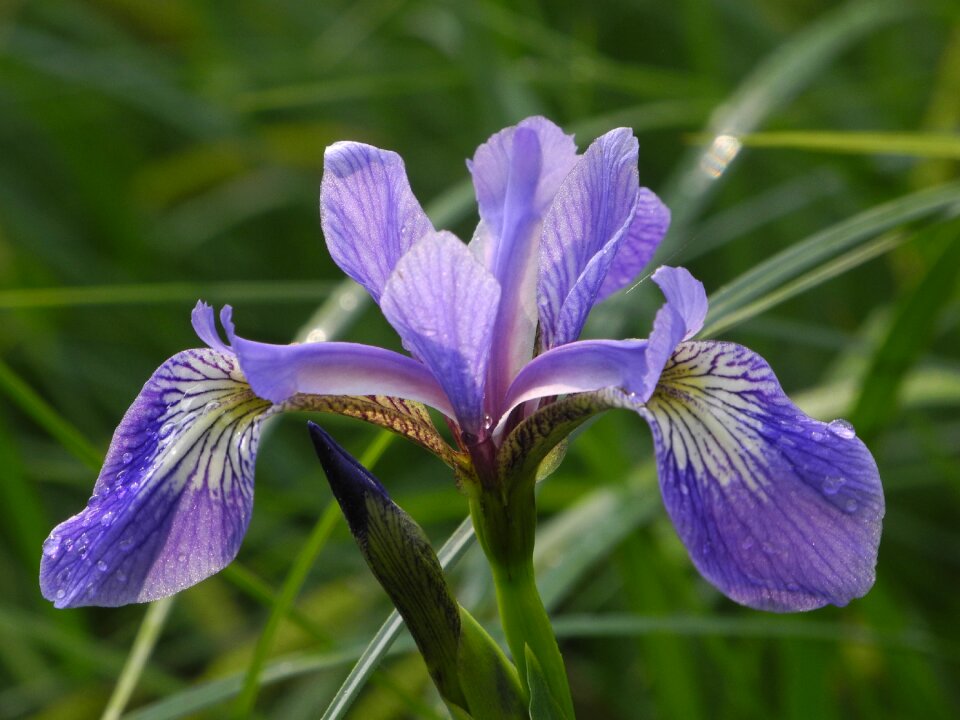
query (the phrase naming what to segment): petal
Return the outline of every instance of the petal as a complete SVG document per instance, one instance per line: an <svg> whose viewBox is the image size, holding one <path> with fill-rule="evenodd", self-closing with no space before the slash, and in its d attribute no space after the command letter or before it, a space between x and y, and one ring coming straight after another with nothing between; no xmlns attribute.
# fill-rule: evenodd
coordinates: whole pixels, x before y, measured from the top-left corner
<svg viewBox="0 0 960 720"><path fill-rule="evenodd" d="M325 153L320 202L322 228L330 254L343 271L366 288L378 303L386 282L398 260L421 237L434 229L411 190L402 159L396 153L355 142L338 142L328 147Z"/></svg>
<svg viewBox="0 0 960 720"><path fill-rule="evenodd" d="M588 314L598 297L606 275L623 241L631 227L636 210L639 191L637 164L638 144L629 129L621 128L607 133L592 144L564 182L544 221L540 245L538 294L539 314L544 347L549 348L575 340L579 335Z"/></svg>
<svg viewBox="0 0 960 720"><path fill-rule="evenodd" d="M807 610L830 604L842 605L866 593L874 582L884 500L877 467L869 451L845 422L822 423L805 415L786 397L768 364L749 349L731 343L687 342L680 346L663 373L658 389L642 411L653 430L661 488L668 512L696 567L710 582L733 600L755 608L779 611Z"/></svg>
<svg viewBox="0 0 960 720"><path fill-rule="evenodd" d="M564 178L576 162L576 147L571 136L564 134L560 128L542 117L532 117L498 133L478 148L473 160L468 162L475 186L481 219L472 247L501 285L501 299L495 333L498 341L492 351L488 390L492 397L502 397L508 384L527 360L533 356L537 325L536 286L539 261L538 248L542 220Z"/></svg>
<svg viewBox="0 0 960 720"><path fill-rule="evenodd" d="M61 608L89 605L111 606L148 601L173 594L219 571L234 558L249 522L253 498L253 470L261 423L270 410L270 403L256 397L245 382L233 356L204 348L182 352L168 360L153 374L119 425L86 509L56 527L44 544L40 578L43 595Z"/></svg>
<svg viewBox="0 0 960 720"><path fill-rule="evenodd" d="M224 344L218 333L212 307L201 300L199 300L193 310L191 316L192 325L198 337L212 349L223 353L230 352L229 348Z"/></svg>
<svg viewBox="0 0 960 720"><path fill-rule="evenodd" d="M473 159L467 164L473 178L481 219L496 239L515 238L518 225L522 225L529 216L541 217L550 205L562 182L576 162L576 149L572 135L567 135L557 126L543 117L531 117L494 135L477 149Z"/></svg>
<svg viewBox="0 0 960 720"><path fill-rule="evenodd" d="M275 403L282 403L298 393L318 395L363 395L394 396L428 404L448 415L453 415L450 404L441 388L424 365L411 358L383 348L344 342L324 342L278 345L247 340L236 335L231 317L231 307L225 306L220 316L244 374L256 394Z"/></svg>
<svg viewBox="0 0 960 720"><path fill-rule="evenodd" d="M386 286L381 302L383 313L400 335L404 343L429 369L445 393L461 426L470 433L477 433L483 423L484 379L488 362L495 316L500 291L496 280L475 258L468 248L450 233L441 232L429 235L422 239L401 259Z"/></svg>
<svg viewBox="0 0 960 720"><path fill-rule="evenodd" d="M700 330L707 307L706 296L702 285L686 269L663 266L652 275L667 299L657 314L649 340L629 340L619 341L601 340L579 341L558 346L538 356L526 365L511 385L507 395L504 415L522 402L536 398L616 387L628 393L634 402L645 402L653 392L665 364L680 342Z"/></svg>
<svg viewBox="0 0 960 720"><path fill-rule="evenodd" d="M670 222L670 211L651 190L642 187L638 196L636 211L632 222L626 233L601 285L596 302L599 302L615 292L631 284L652 258L657 248L668 230Z"/></svg>

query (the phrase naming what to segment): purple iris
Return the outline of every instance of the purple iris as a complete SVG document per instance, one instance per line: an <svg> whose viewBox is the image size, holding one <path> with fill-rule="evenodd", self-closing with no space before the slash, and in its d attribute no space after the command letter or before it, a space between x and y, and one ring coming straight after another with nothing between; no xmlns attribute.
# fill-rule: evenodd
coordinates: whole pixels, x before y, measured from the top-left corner
<svg viewBox="0 0 960 720"><path fill-rule="evenodd" d="M612 130L579 155L572 138L544 118L534 116L491 137L469 162L481 220L469 245L433 227L411 191L400 156L358 142L341 142L327 148L320 203L323 229L332 259L374 297L410 355L342 341L270 346L236 336L229 306L219 314L228 340L220 339L211 308L198 302L192 324L208 347L181 352L159 366L118 426L87 508L56 527L44 545L40 582L44 595L59 607L126 604L168 596L220 570L235 557L252 510L254 460L262 421L280 410L312 408L343 412L398 429L439 453L443 441L430 437L422 402L447 416L459 448L448 452L469 462L482 482L496 482L496 455L513 428L560 396L590 392L642 414L653 430L662 498L698 571L733 600L754 607L782 611L843 604L869 590L874 576L884 503L876 462L848 424L810 419L788 400L766 361L741 345L690 339L701 329L708 305L702 284L681 268L661 267L651 276L666 296L648 339L577 341L592 306L631 283L648 263L669 225L669 210L637 180L638 143L629 129Z"/></svg>

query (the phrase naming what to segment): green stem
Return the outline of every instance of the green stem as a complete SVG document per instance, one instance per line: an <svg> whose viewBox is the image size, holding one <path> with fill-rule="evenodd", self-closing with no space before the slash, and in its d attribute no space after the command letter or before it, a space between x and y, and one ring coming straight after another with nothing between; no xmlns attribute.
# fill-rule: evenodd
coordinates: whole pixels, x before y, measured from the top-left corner
<svg viewBox="0 0 960 720"><path fill-rule="evenodd" d="M573 705L564 664L550 620L537 588L533 560L533 541L536 519L532 482L526 492L511 493L510 502L503 502L497 490L482 487L478 482L470 499L471 513L478 538L491 566L501 623L524 690L529 695L529 687L526 648L530 648L540 665L553 697L569 719L574 719Z"/></svg>

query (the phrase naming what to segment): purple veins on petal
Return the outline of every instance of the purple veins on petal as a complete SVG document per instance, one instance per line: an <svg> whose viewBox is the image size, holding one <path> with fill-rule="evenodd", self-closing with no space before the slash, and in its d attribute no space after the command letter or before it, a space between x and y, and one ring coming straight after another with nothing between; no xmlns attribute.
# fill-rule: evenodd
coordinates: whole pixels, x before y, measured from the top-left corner
<svg viewBox="0 0 960 720"><path fill-rule="evenodd" d="M579 336L590 310L597 301L602 284L632 223L636 211L639 192L637 163L638 142L629 129L622 128L608 132L593 142L565 180L544 220L540 246L538 293L539 314L544 347L549 348L574 340Z"/></svg>
<svg viewBox="0 0 960 720"><path fill-rule="evenodd" d="M358 142L338 142L328 147L324 156L324 169L320 200L321 222L329 253L344 272L363 286L379 302L386 282L397 262L418 239L433 231L433 227L411 190L403 162L398 154Z"/></svg>
<svg viewBox="0 0 960 720"><path fill-rule="evenodd" d="M383 313L402 338L404 345L425 364L445 393L462 428L476 434L483 426L484 381L489 358L495 317L500 291L497 281L475 258L465 245L450 233L440 232L423 237L399 262L385 289L381 303Z"/></svg>
<svg viewBox="0 0 960 720"><path fill-rule="evenodd" d="M877 466L867 448L844 426L838 434L829 425L806 416L787 398L766 361L738 344L688 341L679 346L664 371L657 391L641 411L653 430L662 493L670 516L695 565L707 580L735 601L756 608L777 611L808 610L828 604L843 605L867 592L874 581L884 502Z"/></svg>
<svg viewBox="0 0 960 720"><path fill-rule="evenodd" d="M117 428L87 508L54 528L44 545L40 577L42 593L58 607L109 606L148 601L173 594L219 571L234 558L248 524L253 500L253 470L261 422L270 410L270 403L256 397L246 383L233 355L207 349L187 350L169 359L153 374Z"/></svg>

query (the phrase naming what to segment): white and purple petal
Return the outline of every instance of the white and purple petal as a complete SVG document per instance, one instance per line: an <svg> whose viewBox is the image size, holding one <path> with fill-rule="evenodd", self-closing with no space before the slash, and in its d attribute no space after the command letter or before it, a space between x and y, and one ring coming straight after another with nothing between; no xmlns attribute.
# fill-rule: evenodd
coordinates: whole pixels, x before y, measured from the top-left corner
<svg viewBox="0 0 960 720"><path fill-rule="evenodd" d="M432 231L433 227L411 190L403 162L398 154L358 142L338 142L328 147L324 156L324 170L320 199L321 222L329 253L344 272L363 286L379 302L385 284L398 260L419 238Z"/></svg>
<svg viewBox="0 0 960 720"><path fill-rule="evenodd" d="M628 128L621 128L609 132L593 142L565 180L544 220L540 243L538 294L539 317L544 347L549 348L573 341L579 336L590 310L597 301L606 276L631 228L637 208L639 189L637 164L639 144Z"/></svg>
<svg viewBox="0 0 960 720"><path fill-rule="evenodd" d="M448 398L456 418L464 430L475 434L483 423L484 382L489 358L495 317L500 291L497 281L476 259L467 247L450 233L441 232L425 236L401 259L386 286L381 302L383 313L400 335L405 346L424 363Z"/></svg>
<svg viewBox="0 0 960 720"><path fill-rule="evenodd" d="M666 507L698 571L727 596L750 607L776 611L808 610L828 604L842 605L866 593L874 582L884 500L877 467L869 451L845 422L824 423L806 416L786 397L768 364L751 350L731 343L687 342L680 345L663 372L657 391L640 411L649 422L654 435L661 489Z"/></svg>
<svg viewBox="0 0 960 720"><path fill-rule="evenodd" d="M43 595L59 608L89 605L113 606L162 598L190 586L220 570L234 558L249 523L253 499L253 471L261 423L270 412L271 404L253 395L232 355L204 348L182 352L166 361L150 378L116 430L89 503L81 513L56 526L44 544L40 578Z"/></svg>

